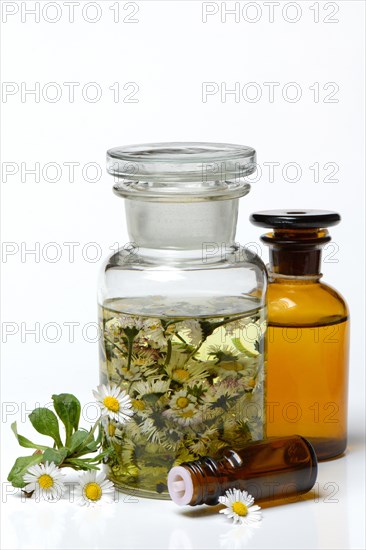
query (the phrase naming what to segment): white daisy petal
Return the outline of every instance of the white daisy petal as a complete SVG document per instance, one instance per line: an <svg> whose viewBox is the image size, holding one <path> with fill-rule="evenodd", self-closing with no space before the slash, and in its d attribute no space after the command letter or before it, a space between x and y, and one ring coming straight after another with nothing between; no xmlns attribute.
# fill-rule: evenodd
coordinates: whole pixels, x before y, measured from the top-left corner
<svg viewBox="0 0 366 550"><path fill-rule="evenodd" d="M195 320L186 320L176 324L176 328L177 332L183 332L184 335L188 335L190 342L193 346L197 346L202 340L203 336L202 329L199 321Z"/></svg>
<svg viewBox="0 0 366 550"><path fill-rule="evenodd" d="M91 476L96 478L95 479L99 484L106 480L106 476L105 472L99 472L95 475L97 476Z"/></svg>
<svg viewBox="0 0 366 550"><path fill-rule="evenodd" d="M259 513L261 516L261 509L258 505L258 508L252 505L248 507L250 511L251 514Z"/></svg>

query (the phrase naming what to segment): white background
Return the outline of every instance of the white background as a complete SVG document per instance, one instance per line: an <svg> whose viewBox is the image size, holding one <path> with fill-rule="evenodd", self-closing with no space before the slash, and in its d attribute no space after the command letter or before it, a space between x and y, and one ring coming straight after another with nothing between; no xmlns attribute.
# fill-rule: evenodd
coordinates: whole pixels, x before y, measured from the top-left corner
<svg viewBox="0 0 366 550"><path fill-rule="evenodd" d="M316 208L340 211L343 222L330 231L336 246L325 250L324 278L347 298L352 316L352 344L350 370L350 442L347 456L320 466L318 500L313 493L306 501L264 509L264 521L248 542L247 535L236 531L210 508L182 511L170 502L149 501L125 502L97 511L81 511L68 502L45 506L3 494L2 523L3 548L244 548L364 548L363 530L364 350L363 282L364 278L364 2L236 2L240 12L224 19L225 9L235 8L235 2L205 4L198 1L79 2L74 4L74 22L70 22L70 10L64 2L39 2L39 23L27 10L36 8L36 2L2 2L2 58L3 100L2 271L2 482L20 450L10 432L10 423L17 419L21 433L30 436L32 431L24 424L26 410L49 402L52 393L73 392L86 404L98 382L97 344L86 341L96 336L91 324L96 322L96 291L99 262L95 255L108 256L111 247L128 242L122 200L112 194L112 180L104 171L106 149L118 145L159 141L219 141L252 145L257 151L261 174L248 197L242 198L237 237L240 244L257 243L261 230L250 225L248 217L253 210L280 208ZM39 323L40 339L24 332ZM71 101L67 82L79 83ZM66 323L77 323L72 343ZM70 261L70 246L63 243L76 243L74 261ZM332 491L325 483L337 484L337 494L329 498ZM76 163L74 179L70 177L69 163ZM39 86L39 97L24 92ZM203 22L205 10L217 11ZM224 93L236 87L239 96ZM35 256L25 252L40 247ZM26 171L37 168L39 177ZM204 96L207 85L213 94ZM53 263L55 252L62 256ZM96 91L102 96L94 103Z"/></svg>

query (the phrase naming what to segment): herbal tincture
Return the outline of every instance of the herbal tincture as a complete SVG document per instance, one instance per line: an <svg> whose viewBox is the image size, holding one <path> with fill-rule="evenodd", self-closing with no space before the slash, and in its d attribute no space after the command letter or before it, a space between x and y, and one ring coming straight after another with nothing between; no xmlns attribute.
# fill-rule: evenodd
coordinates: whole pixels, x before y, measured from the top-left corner
<svg viewBox="0 0 366 550"><path fill-rule="evenodd" d="M170 143L124 147L110 150L107 155L108 170L115 178L114 191L124 198L130 243L106 260L100 280L99 305L101 332L100 383L115 384L131 397L134 414L126 424L106 423L104 438L114 451L108 458L109 476L118 487L148 497L169 498L166 481L169 469L175 465L207 455L218 457L224 448L241 446L265 437L264 396L264 357L266 273L265 266L258 257L234 243L239 198L248 193L249 187L244 177L255 170L255 151L249 147L223 144Z"/></svg>
<svg viewBox="0 0 366 550"><path fill-rule="evenodd" d="M288 435L295 432L307 438L312 444L319 460L329 459L345 452L347 439L347 398L348 376L349 318L347 305L338 292L321 281L321 248L332 239L325 228L339 223L340 215L334 212L310 210L306 211L280 211L258 212L251 216L251 222L258 226L273 228L273 232L263 235L261 239L269 248L269 260L270 282L268 292L268 340L267 415L267 436Z"/></svg>
<svg viewBox="0 0 366 550"><path fill-rule="evenodd" d="M315 453L310 443L300 436L294 436L267 440L250 444L240 450L227 450L219 461L208 457L172 468L168 475L168 486L170 495L175 504L184 505L217 504L220 496L230 489L246 490L257 500L264 500L269 501L301 494L309 491L314 485L317 475L317 461Z"/></svg>

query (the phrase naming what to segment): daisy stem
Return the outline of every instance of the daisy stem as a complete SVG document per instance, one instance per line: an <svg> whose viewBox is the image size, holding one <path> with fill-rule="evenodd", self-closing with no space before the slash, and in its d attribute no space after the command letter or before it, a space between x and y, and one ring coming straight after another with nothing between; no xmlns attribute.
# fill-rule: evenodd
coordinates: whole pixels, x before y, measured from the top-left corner
<svg viewBox="0 0 366 550"><path fill-rule="evenodd" d="M195 355L202 345L206 339L206 338L207 337L203 338L199 345L194 349L188 357L187 361L189 361L192 357L193 359Z"/></svg>
<svg viewBox="0 0 366 550"><path fill-rule="evenodd" d="M130 337L128 337L128 352L127 365L126 369L129 370L130 370L132 356L133 348L134 336Z"/></svg>
<svg viewBox="0 0 366 550"><path fill-rule="evenodd" d="M168 339L167 344L167 353L164 365L167 366L169 364L171 356L172 350L172 346L171 341L172 340Z"/></svg>
<svg viewBox="0 0 366 550"><path fill-rule="evenodd" d="M180 341L186 345L188 345L188 344L184 338L182 337L177 333L175 333L175 335Z"/></svg>
<svg viewBox="0 0 366 550"><path fill-rule="evenodd" d="M110 340L105 336L105 340L115 347L117 349L123 354L125 354L125 351L122 349L116 344L114 342Z"/></svg>

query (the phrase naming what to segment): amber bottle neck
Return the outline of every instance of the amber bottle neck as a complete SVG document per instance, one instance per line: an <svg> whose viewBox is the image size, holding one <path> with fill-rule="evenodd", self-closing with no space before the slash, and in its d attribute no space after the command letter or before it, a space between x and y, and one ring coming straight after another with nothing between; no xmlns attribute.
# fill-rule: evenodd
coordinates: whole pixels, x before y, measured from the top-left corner
<svg viewBox="0 0 366 550"><path fill-rule="evenodd" d="M227 477L228 470L232 470L235 466L231 462L229 457L225 457L219 460L208 457L191 462L183 464L190 472L194 479L194 494L191 504L195 505L206 504L217 504L219 496L223 494L231 486ZM236 455L235 451L227 451L230 456L232 454Z"/></svg>
<svg viewBox="0 0 366 550"><path fill-rule="evenodd" d="M269 246L269 270L275 276L279 274L289 277L313 277L320 276L321 262L321 248L332 239L326 229L276 229L271 233L266 234L261 237L262 242Z"/></svg>

